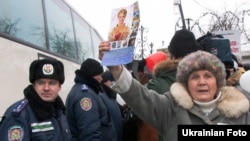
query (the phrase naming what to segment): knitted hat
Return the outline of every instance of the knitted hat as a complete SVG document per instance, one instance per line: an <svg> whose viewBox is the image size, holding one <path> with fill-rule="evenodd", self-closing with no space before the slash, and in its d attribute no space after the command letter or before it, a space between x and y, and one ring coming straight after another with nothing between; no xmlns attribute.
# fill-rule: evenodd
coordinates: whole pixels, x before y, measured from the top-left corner
<svg viewBox="0 0 250 141"><path fill-rule="evenodd" d="M35 80L43 78L54 79L58 80L61 84L63 84L65 79L64 72L64 67L61 61L49 59L44 59L40 60L36 60L31 63L29 71L30 73L29 79L32 84L33 82L34 84Z"/></svg>
<svg viewBox="0 0 250 141"><path fill-rule="evenodd" d="M225 67L223 63L214 55L204 51L196 51L183 58L179 63L177 68L177 72L176 76L177 82L178 82L182 83L186 88L187 86L187 81L191 73L198 70L207 70L211 72L215 77L217 82L217 85L218 89L219 89L226 84L226 78L225 80L226 74Z"/></svg>
<svg viewBox="0 0 250 141"><path fill-rule="evenodd" d="M198 50L198 44L193 33L185 29L180 30L176 31L170 42L168 49L171 54L175 57L177 58L181 58L185 56L190 53Z"/></svg>
<svg viewBox="0 0 250 141"><path fill-rule="evenodd" d="M100 63L96 60L91 58L89 58L85 60L81 65L80 69L81 73L83 73L84 74L92 77L103 73L103 68Z"/></svg>

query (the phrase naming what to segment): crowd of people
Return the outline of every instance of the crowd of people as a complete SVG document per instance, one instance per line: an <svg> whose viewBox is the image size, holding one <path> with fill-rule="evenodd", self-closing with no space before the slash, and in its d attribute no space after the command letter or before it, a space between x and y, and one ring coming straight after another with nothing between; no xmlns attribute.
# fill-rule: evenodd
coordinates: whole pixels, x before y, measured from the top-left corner
<svg viewBox="0 0 250 141"><path fill-rule="evenodd" d="M200 50L194 35L191 31L183 29L175 32L168 46L169 53L168 59L158 62L154 67L152 74L145 71L146 65L144 59L139 63L137 77L131 71L129 67L122 64L115 66L108 66L106 71L100 62L105 51L110 51L110 41L104 41L99 44L99 60L89 58L83 61L79 69L75 70L75 75L74 82L64 104L59 95L60 91L65 79L64 72L64 66L62 62L58 60L47 59L35 60L30 64L29 73L29 78L30 84L23 90L24 98L14 103L5 112L3 118L0 123L0 138L4 141L80 141L88 140L95 141L177 141L178 133L178 125L193 124L205 125L240 124L250 124L249 101L250 100L249 89L245 83L249 79L250 73L232 53L233 68L228 69L225 63L221 61L218 57L208 52Z"/></svg>

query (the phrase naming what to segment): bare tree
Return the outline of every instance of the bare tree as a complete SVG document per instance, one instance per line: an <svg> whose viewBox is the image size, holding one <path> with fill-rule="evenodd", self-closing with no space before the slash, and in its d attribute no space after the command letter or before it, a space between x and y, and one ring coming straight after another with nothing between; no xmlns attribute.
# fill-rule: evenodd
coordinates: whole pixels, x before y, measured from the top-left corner
<svg viewBox="0 0 250 141"><path fill-rule="evenodd" d="M200 34L203 35L207 33L207 32L211 32L225 30L238 30L241 34L241 38L242 40L241 45L250 43L250 37L249 24L248 24L250 16L250 9L240 10L240 6L233 11L227 10L221 14L217 12L212 10L208 10L208 12L203 13L198 19L194 20L193 19L191 23L187 23L191 26L188 28L192 31L196 31ZM176 26L177 27L181 27L181 25L179 25L179 21L177 21ZM188 22L190 22L190 19L188 19Z"/></svg>

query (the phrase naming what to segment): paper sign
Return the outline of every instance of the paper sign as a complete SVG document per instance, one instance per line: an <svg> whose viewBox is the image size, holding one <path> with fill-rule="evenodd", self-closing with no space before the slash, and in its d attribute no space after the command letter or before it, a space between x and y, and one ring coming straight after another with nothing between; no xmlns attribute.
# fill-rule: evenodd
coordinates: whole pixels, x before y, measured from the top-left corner
<svg viewBox="0 0 250 141"><path fill-rule="evenodd" d="M136 2L131 5L126 7L117 8L112 10L111 23L110 29L108 35L108 39L110 42L110 46L111 50L107 52L105 52L101 63L106 66L111 66L123 64L127 64L133 61L134 51L134 47L138 29L139 28L140 20L140 14L138 2Z"/></svg>

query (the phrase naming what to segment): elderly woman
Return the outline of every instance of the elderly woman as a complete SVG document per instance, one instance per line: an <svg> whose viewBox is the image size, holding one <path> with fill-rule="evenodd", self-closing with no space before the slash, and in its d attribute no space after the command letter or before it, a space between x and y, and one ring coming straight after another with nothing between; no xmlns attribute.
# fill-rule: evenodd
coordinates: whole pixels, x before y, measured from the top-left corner
<svg viewBox="0 0 250 141"><path fill-rule="evenodd" d="M115 82L112 88L119 93L126 102L134 111L138 116L148 123L155 127L162 136L164 141L177 141L178 134L177 133L179 124L198 124L202 125L231 124L250 124L250 116L248 111L249 107L249 102L245 96L233 87L225 86L225 68L222 62L215 56L209 53L201 51L196 51L183 58L179 63L177 69L177 81L170 87L170 91L162 95L158 94L156 91L150 90L143 86L137 81L133 79L131 75L122 65L118 66L108 66L115 79ZM107 43L103 42L99 45L100 59L104 50L109 50Z"/></svg>

